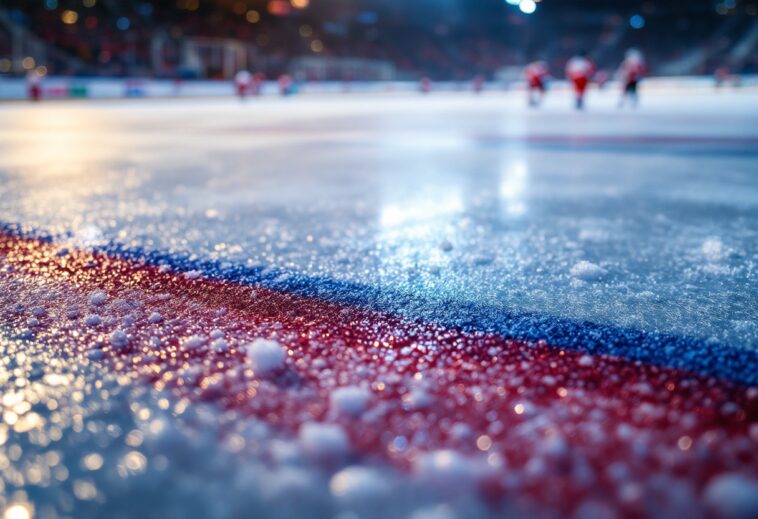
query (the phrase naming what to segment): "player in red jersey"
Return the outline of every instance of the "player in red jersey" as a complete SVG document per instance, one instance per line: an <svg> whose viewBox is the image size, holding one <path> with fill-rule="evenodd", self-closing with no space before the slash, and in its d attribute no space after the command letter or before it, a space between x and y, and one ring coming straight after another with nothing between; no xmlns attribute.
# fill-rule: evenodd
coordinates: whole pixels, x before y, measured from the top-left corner
<svg viewBox="0 0 758 519"><path fill-rule="evenodd" d="M252 76L247 70L241 70L236 73L234 80L237 93L240 99L244 99L248 93L248 89L250 88Z"/></svg>
<svg viewBox="0 0 758 519"><path fill-rule="evenodd" d="M526 78L528 95L528 100L529 106L535 107L540 105L544 98L546 87L546 81L549 76L549 70L545 61L536 61L529 64L525 67L524 72Z"/></svg>
<svg viewBox="0 0 758 519"><path fill-rule="evenodd" d="M431 80L427 77L425 76L421 78L419 82L419 86L420 92L424 94L428 94L431 90Z"/></svg>
<svg viewBox="0 0 758 519"><path fill-rule="evenodd" d="M42 75L36 70L32 70L26 75L26 79L28 94L29 98L33 101L39 101L42 97Z"/></svg>
<svg viewBox="0 0 758 519"><path fill-rule="evenodd" d="M576 108L580 110L584 108L584 99L585 93L591 79L595 72L595 67L591 60L587 58L585 52L581 52L576 56L572 57L567 63L565 72L567 77L573 86L576 96Z"/></svg>
<svg viewBox="0 0 758 519"><path fill-rule="evenodd" d="M250 91L251 95L257 96L261 94L262 92L263 85L265 81L265 74L260 72L256 72L252 77L252 81L250 87Z"/></svg>
<svg viewBox="0 0 758 519"><path fill-rule="evenodd" d="M279 91L282 96L286 96L294 93L293 85L294 87L293 81L291 76L287 74L282 74L278 79L278 85Z"/></svg>
<svg viewBox="0 0 758 519"><path fill-rule="evenodd" d="M632 107L636 107L638 103L638 85L643 76L647 73L647 69L644 58L641 52L635 49L629 49L618 71L618 77L623 87L623 91L622 96L619 101L619 108L623 107L627 98L630 100Z"/></svg>
<svg viewBox="0 0 758 519"><path fill-rule="evenodd" d="M730 77L730 72L729 68L725 66L721 66L715 70L714 74L715 82L715 86L717 89L726 84Z"/></svg>
<svg viewBox="0 0 758 519"><path fill-rule="evenodd" d="M476 75L472 81L472 86L473 92L477 94L482 92L484 88L485 84L485 80L484 76L480 75Z"/></svg>

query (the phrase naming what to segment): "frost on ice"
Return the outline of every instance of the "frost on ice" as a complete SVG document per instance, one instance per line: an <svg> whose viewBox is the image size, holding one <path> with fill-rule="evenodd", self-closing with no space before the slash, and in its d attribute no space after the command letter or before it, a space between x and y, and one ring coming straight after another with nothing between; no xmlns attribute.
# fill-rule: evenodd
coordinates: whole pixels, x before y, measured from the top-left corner
<svg viewBox="0 0 758 519"><path fill-rule="evenodd" d="M59 256L10 237L4 239L0 296L10 338L1 335L4 420L0 425L0 460L10 460L0 478L7 499L39 499L36 517L118 516L127 510L137 517L259 517L444 519L504 516L514 507L513 517L699 517L747 518L756 510L756 392L723 387L721 379L698 380L636 363L623 370L601 355L549 350L548 344L510 342L423 323L425 302L488 303L492 317L505 309L609 324L618 315L640 314L639 328L690 337L713 336L736 347L755 346L754 294L745 288L753 276L755 232L733 233L746 211L733 205L711 220L707 205L653 203L666 218L640 215L635 181L609 198L591 184L608 180L607 170L575 177L572 192L596 197L579 224L564 217L577 199L566 197L545 166L556 157L546 150L522 157L528 172L527 210L518 221L500 216L501 194L490 195L511 159L498 147L457 149L482 165L480 175L459 174L446 154L428 154L429 167L412 166L414 173L455 192L451 211L428 210L391 229L376 220L376 202L391 203L395 192L412 195L408 207L426 198L443 207L445 200L403 183L405 168L389 168L384 160L364 161L373 174L348 177L353 165L334 153L335 178L351 178L357 197L331 197L330 174L318 178L317 193L290 200L277 182L259 182L266 168L247 168L248 160L228 160L223 183L203 168L183 168L159 155L134 170L132 188L104 181L92 195L57 207L45 203L45 189L24 189L24 164L4 171L12 181L2 183L5 217L34 228L68 231L65 224L82 216L101 221L105 260L88 256L79 269L70 269L82 252L72 248ZM415 296L391 307L422 311L419 322L371 321L353 307L319 314L263 287L247 287L246 268L277 289L324 279ZM698 185L708 185L707 172L683 163L654 179L671 193L695 175ZM686 287L679 274L687 270L732 268L740 257L747 255L734 276ZM595 300L562 289L568 277L578 286L608 277L610 268L617 285ZM113 259L124 250L107 243L159 254L154 271ZM232 298L205 289L205 277L243 286ZM226 200L240 208L208 221L202 205ZM308 167L277 170L293 185L302 185ZM111 155L100 170L119 178L122 155ZM277 308L286 330L269 327L259 316ZM616 178L649 176L658 164L647 162ZM613 219L606 216L619 193L633 198ZM708 354L683 343L671 348L686 359ZM697 212L711 221L695 230L681 216ZM248 185L255 185L267 203L248 204ZM483 492L502 508L474 507ZM229 157L247 159L249 151L229 145ZM415 371L434 382L419 388L411 380ZM50 293L41 294L30 280L45 278ZM726 170L712 185L731 187ZM193 186L213 191L210 203ZM167 136L166 147L187 148ZM381 512L400 502L398 514ZM65 276L53 264L66 260ZM22 505L0 502L11 511ZM57 179L49 185L65 193Z"/></svg>

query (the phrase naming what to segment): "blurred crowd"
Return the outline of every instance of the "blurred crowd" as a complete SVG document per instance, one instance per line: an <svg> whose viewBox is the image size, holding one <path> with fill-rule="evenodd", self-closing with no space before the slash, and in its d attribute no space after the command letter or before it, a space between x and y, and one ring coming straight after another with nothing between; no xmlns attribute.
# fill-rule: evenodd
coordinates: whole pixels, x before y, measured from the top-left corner
<svg viewBox="0 0 758 519"><path fill-rule="evenodd" d="M192 38L220 38L239 41L255 50L255 62L247 68L275 78L286 72L291 59L304 56L355 57L392 62L401 78L464 79L479 75L491 80L502 67L523 65L537 59L545 61L552 70L561 70L572 55L585 50L599 69L615 67L630 46L643 51L651 72L696 73L710 73L725 66L738 73L756 72L758 62L755 50L735 56L737 46L749 44L750 32L758 27L755 6L737 2L727 9L714 9L710 2L689 2L689 9L674 1L668 9L655 3L637 13L630 1L606 2L604 7L581 7L582 2L541 2L538 12L527 16L503 2L459 2L443 0L437 5L422 0L412 8L374 0L320 2L320 6L310 5L308 0L167 0L159 2L108 0L3 0L0 11L7 23L0 26L0 58L11 57L13 44L10 24L55 50L45 54L45 67L50 74L85 75L191 77L200 74L186 64L182 44ZM202 77L219 78L225 74L221 67L203 67ZM448 12L443 5L458 6ZM460 12L460 5L471 6Z"/></svg>

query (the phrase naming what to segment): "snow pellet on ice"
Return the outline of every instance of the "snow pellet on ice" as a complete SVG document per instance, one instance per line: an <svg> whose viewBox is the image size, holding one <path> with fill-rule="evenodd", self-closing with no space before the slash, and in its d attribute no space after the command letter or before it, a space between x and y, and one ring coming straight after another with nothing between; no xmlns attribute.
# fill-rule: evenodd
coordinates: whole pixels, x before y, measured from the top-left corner
<svg viewBox="0 0 758 519"><path fill-rule="evenodd" d="M109 338L110 344L116 348L120 349L125 347L128 345L129 341L127 334L122 330L115 330L109 334Z"/></svg>
<svg viewBox="0 0 758 519"><path fill-rule="evenodd" d="M330 492L341 505L348 508L357 507L375 506L380 504L384 499L388 498L391 491L391 485L386 475L374 468L365 466L349 466L334 474L329 483Z"/></svg>
<svg viewBox="0 0 758 519"><path fill-rule="evenodd" d="M371 393L368 389L358 386L347 386L334 389L331 393L330 398L331 407L338 413L355 417L360 416L367 408L371 397Z"/></svg>
<svg viewBox="0 0 758 519"><path fill-rule="evenodd" d="M301 426L298 435L300 443L305 453L317 461L332 462L338 461L345 457L349 452L349 441L346 433L340 425L328 423L309 422Z"/></svg>
<svg viewBox="0 0 758 519"><path fill-rule="evenodd" d="M89 327L95 327L101 324L102 320L100 316L96 314L89 314L85 317L84 321L85 325Z"/></svg>
<svg viewBox="0 0 758 519"><path fill-rule="evenodd" d="M89 297L89 301L90 305L95 306L99 306L103 304L107 299L107 295L104 291L100 290L96 290L91 293Z"/></svg>
<svg viewBox="0 0 758 519"><path fill-rule="evenodd" d="M199 335L193 335L186 338L181 342L182 349L187 350L194 350L203 346L207 342L207 338L203 336Z"/></svg>
<svg viewBox="0 0 758 519"><path fill-rule="evenodd" d="M436 488L451 491L456 489L464 490L467 485L473 484L477 472L471 460L455 450L444 449L418 455L413 464L414 471L421 481L431 484Z"/></svg>
<svg viewBox="0 0 758 519"><path fill-rule="evenodd" d="M706 259L711 262L717 262L725 258L727 254L726 248L723 242L718 238L709 238L704 241L701 247L701 252Z"/></svg>
<svg viewBox="0 0 758 519"><path fill-rule="evenodd" d="M582 260L575 264L570 270L571 276L586 281L594 281L599 279L606 275L608 271L596 264L585 260Z"/></svg>
<svg viewBox="0 0 758 519"><path fill-rule="evenodd" d="M284 367L287 355L286 349L279 343L273 340L259 338L247 344L242 347L250 364L255 372L259 374L266 374L270 372L278 370Z"/></svg>
<svg viewBox="0 0 758 519"><path fill-rule="evenodd" d="M228 345L227 341L223 338L217 338L211 342L211 348L215 351L221 353L228 351Z"/></svg>

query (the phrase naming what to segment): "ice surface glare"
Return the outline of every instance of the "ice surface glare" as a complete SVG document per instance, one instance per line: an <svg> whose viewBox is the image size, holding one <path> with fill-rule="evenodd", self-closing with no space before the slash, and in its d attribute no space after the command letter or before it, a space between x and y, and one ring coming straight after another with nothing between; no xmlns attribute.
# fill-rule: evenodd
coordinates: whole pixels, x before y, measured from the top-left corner
<svg viewBox="0 0 758 519"><path fill-rule="evenodd" d="M520 215L527 211L526 198L526 193L528 186L528 163L522 159L517 159L510 161L506 161L503 169L503 173L500 185L500 195L505 203L505 210L510 215Z"/></svg>
<svg viewBox="0 0 758 519"><path fill-rule="evenodd" d="M433 221L442 217L457 213L463 209L463 203L459 192L453 191L446 191L432 190L426 193L419 193L418 197L403 201L401 204L387 204L382 206L380 218L381 225L392 228L403 225L421 223L429 220Z"/></svg>

